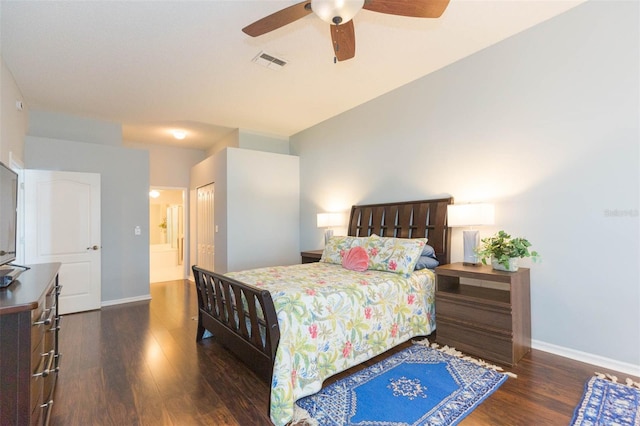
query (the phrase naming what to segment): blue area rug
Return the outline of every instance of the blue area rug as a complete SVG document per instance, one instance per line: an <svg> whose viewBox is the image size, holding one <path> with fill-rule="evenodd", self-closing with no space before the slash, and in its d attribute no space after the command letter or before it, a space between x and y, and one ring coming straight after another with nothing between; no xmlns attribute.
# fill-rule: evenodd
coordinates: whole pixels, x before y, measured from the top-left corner
<svg viewBox="0 0 640 426"><path fill-rule="evenodd" d="M581 401L575 409L571 425L582 426L610 425L623 426L640 426L640 389L624 384L618 383L599 377L593 377L586 383L584 393Z"/></svg>
<svg viewBox="0 0 640 426"><path fill-rule="evenodd" d="M415 344L393 356L324 388L318 393L297 401L297 405L304 410L321 426L348 425L386 426L405 425L437 425L448 426L457 424L494 391L507 379L507 375L488 369L464 359L421 344Z"/></svg>

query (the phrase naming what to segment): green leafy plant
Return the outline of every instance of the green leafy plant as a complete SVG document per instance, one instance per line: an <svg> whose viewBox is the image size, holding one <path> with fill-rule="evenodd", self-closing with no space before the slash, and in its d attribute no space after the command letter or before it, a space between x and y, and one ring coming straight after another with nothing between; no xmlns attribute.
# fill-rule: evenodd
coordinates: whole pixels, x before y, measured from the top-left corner
<svg viewBox="0 0 640 426"><path fill-rule="evenodd" d="M167 228L167 218L165 217L162 222L158 225L161 229L166 230Z"/></svg>
<svg viewBox="0 0 640 426"><path fill-rule="evenodd" d="M501 230L493 236L481 239L481 244L476 249L476 253L481 259L483 264L487 264L487 259L493 259L507 268L509 267L509 258L516 258L532 257L534 261L538 260L539 254L535 251L530 251L531 244L527 239L519 237L513 238L503 230Z"/></svg>

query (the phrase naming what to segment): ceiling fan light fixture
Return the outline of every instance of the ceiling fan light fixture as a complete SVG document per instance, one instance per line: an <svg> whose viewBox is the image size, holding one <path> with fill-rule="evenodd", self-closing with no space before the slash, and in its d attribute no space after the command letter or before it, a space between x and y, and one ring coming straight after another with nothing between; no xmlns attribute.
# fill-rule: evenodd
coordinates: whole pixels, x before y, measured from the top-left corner
<svg viewBox="0 0 640 426"><path fill-rule="evenodd" d="M349 21L363 8L364 0L311 0L311 7L313 11L319 18L328 23L333 25L337 25L345 23Z"/></svg>

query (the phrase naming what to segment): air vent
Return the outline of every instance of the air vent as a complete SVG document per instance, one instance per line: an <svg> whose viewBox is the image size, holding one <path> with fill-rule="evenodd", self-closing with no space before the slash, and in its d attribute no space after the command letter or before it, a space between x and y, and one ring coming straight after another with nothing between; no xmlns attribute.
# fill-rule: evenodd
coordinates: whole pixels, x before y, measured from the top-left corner
<svg viewBox="0 0 640 426"><path fill-rule="evenodd" d="M254 57L252 61L257 64L264 66L271 69L280 69L288 63L285 60L281 59L262 51L255 57Z"/></svg>

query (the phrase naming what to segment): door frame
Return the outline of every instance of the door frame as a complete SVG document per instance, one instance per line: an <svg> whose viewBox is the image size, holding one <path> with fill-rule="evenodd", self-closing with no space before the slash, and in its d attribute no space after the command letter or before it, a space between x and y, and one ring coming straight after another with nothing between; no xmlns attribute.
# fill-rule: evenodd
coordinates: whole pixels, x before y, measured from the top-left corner
<svg viewBox="0 0 640 426"><path fill-rule="evenodd" d="M17 216L16 259L16 263L21 264L25 264L25 201L24 178L24 163L13 155L13 152L9 152L9 167L18 174L18 193Z"/></svg>
<svg viewBox="0 0 640 426"><path fill-rule="evenodd" d="M100 173L37 169L25 169L24 212L25 233L24 240L24 258L27 263L61 262L60 279L68 284L63 284L58 310L62 314L67 314L100 309L102 304L102 260L101 225L102 221L101 196L102 178ZM55 208L55 215L44 222L40 222L39 209L40 203L50 201L48 197L65 194L55 193L46 187L54 181L58 190L60 184L64 184L65 191L82 189L81 194L86 194L87 204L78 206L81 212L87 211L88 216L78 216L81 226L67 218L60 220L65 214L73 214L69 209L62 211L63 216L59 216L61 210ZM88 236L87 240L80 241L62 238L61 241L72 241L61 251L52 251L50 248L61 249L48 241L57 233L64 232L65 228L73 235ZM58 202L53 204L60 206L66 205ZM59 220L55 224L50 220ZM42 182L45 187L39 187Z"/></svg>
<svg viewBox="0 0 640 426"><path fill-rule="evenodd" d="M189 234L189 189L184 187L160 186L150 184L149 189L149 193L153 190L161 190L182 191L182 197L183 221L182 231L183 239L182 252L183 260L182 268L183 270L182 279L188 279L190 272L189 261L190 257ZM149 206L151 209L151 196L149 196ZM151 244L149 240L149 248ZM150 258L149 262L151 262Z"/></svg>
<svg viewBox="0 0 640 426"><path fill-rule="evenodd" d="M197 187L194 192L195 204L195 243L194 247L195 251L195 256L194 263L202 267L207 268L213 271L215 262L215 249L217 228L215 216L215 182L210 182L208 183ZM200 201L199 192L201 189L210 186L212 187L213 199L213 203L211 207L211 215L212 220L208 227L201 224L199 218L200 214L199 201ZM200 249L199 247L200 243L199 236L204 227L209 231L212 244L213 257L210 264L202 264L199 259L200 255Z"/></svg>

